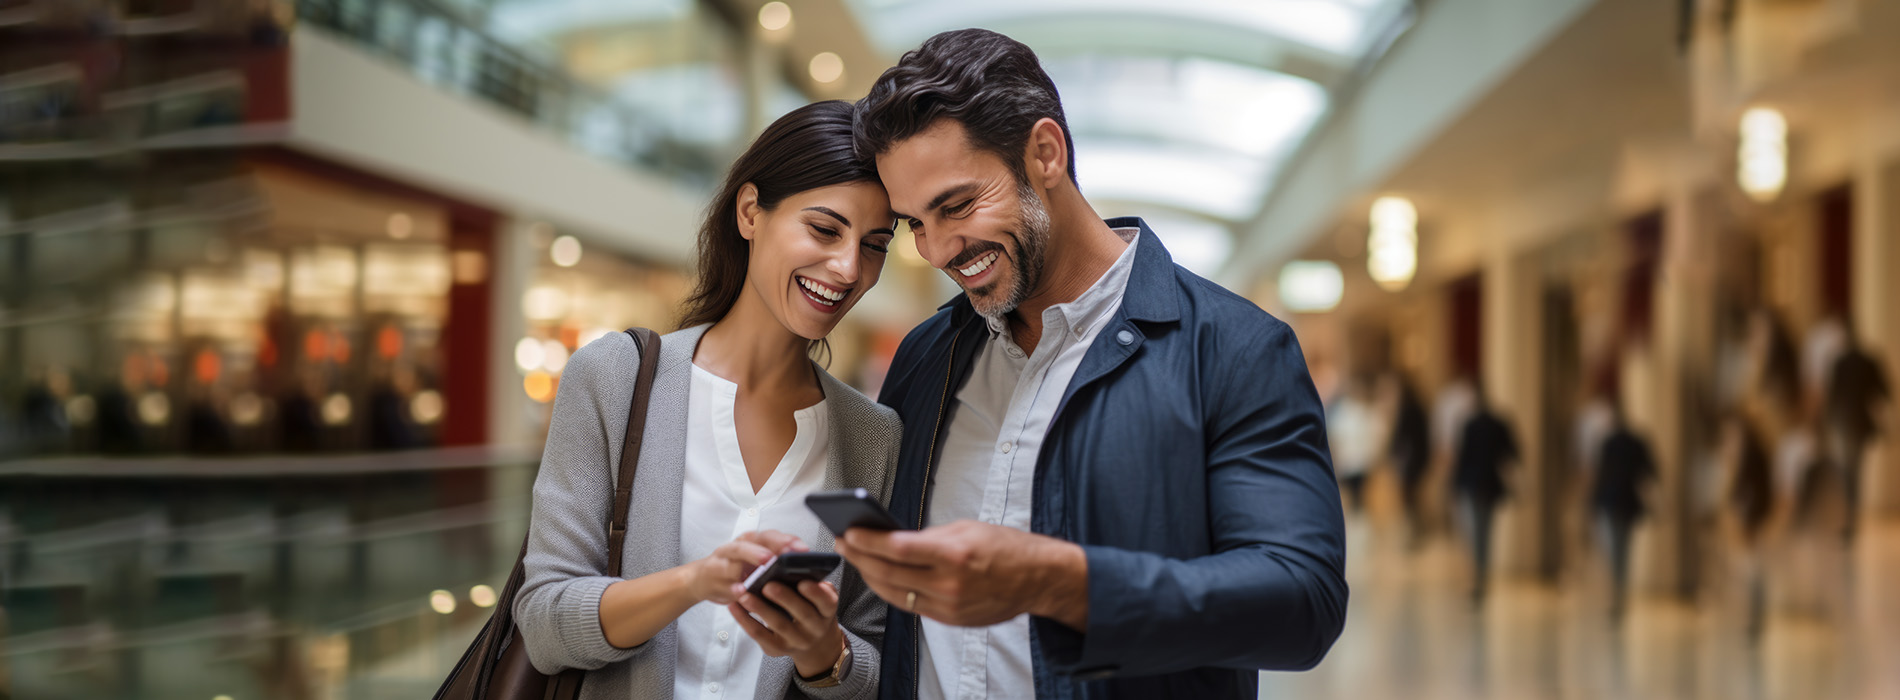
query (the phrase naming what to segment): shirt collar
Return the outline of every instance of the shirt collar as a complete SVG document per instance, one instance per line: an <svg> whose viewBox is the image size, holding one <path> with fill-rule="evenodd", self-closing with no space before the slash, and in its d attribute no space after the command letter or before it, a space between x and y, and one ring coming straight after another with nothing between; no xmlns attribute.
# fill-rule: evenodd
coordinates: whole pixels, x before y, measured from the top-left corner
<svg viewBox="0 0 1900 700"><path fill-rule="evenodd" d="M1127 288L1135 261L1140 229L1136 226L1113 229L1129 243L1107 271L1079 297L1069 302L1053 305L1043 311L1044 331L1061 325L1072 339L1081 339L1090 329L1107 320L1119 306ZM1007 322L1000 318L983 317L992 337L1006 336L1008 331Z"/></svg>

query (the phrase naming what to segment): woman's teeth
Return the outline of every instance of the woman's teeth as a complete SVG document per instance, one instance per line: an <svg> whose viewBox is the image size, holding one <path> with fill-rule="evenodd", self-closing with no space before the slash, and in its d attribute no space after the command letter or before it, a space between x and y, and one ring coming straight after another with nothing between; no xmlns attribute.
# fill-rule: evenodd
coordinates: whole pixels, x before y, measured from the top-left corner
<svg viewBox="0 0 1900 700"><path fill-rule="evenodd" d="M826 305L834 305L845 297L848 291L837 291L802 277L795 278L800 286L806 290L815 300Z"/></svg>
<svg viewBox="0 0 1900 700"><path fill-rule="evenodd" d="M959 273L966 277L972 277L985 271L994 263L998 256L998 252L993 251L969 266L958 270Z"/></svg>

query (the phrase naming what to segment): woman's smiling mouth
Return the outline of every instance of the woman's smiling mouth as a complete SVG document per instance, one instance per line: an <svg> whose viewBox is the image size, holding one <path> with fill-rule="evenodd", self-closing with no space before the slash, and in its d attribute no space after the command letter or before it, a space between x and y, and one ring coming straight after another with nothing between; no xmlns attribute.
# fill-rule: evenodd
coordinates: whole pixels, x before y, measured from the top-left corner
<svg viewBox="0 0 1900 700"><path fill-rule="evenodd" d="M835 311L838 304L850 294L851 288L840 289L806 277L794 275L795 280L806 298L820 309L829 312Z"/></svg>

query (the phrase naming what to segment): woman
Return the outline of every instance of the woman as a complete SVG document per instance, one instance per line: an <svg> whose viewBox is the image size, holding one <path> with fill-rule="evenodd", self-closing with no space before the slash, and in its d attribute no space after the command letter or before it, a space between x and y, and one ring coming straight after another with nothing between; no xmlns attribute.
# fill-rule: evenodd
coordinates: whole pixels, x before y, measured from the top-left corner
<svg viewBox="0 0 1900 700"><path fill-rule="evenodd" d="M766 597L785 609L783 614L741 588L743 577L781 551L831 547L831 539L802 501L812 491L863 487L884 497L897 454L899 424L895 414L826 374L808 355L879 278L895 216L872 167L852 154L850 104L833 100L799 108L773 123L733 165L699 233L699 280L679 330L663 338L630 508L622 579L607 577L607 530L616 470L639 360L635 342L625 333L613 333L578 350L565 369L536 486L524 580L514 611L531 661L543 673L586 668L583 698L864 698L875 694L885 609L851 569L841 568L826 582L767 586Z"/></svg>

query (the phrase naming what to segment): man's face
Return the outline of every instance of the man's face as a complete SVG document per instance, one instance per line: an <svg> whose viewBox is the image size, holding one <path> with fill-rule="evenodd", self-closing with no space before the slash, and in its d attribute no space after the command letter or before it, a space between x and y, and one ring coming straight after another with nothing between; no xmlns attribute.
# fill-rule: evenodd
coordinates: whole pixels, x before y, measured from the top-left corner
<svg viewBox="0 0 1900 700"><path fill-rule="evenodd" d="M893 210L910 223L918 250L923 257L962 287L978 313L995 318L1014 310L1040 284L1051 230L1050 216L1036 192L1018 179L1018 169L991 153L971 145L961 124L944 118L914 137L897 143L877 159L879 173L890 195Z"/></svg>

